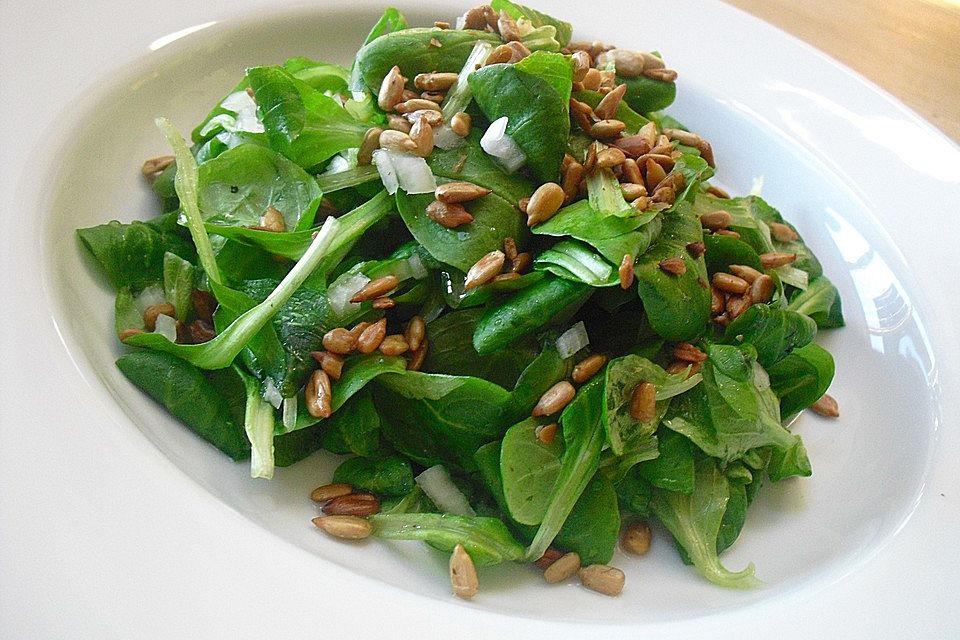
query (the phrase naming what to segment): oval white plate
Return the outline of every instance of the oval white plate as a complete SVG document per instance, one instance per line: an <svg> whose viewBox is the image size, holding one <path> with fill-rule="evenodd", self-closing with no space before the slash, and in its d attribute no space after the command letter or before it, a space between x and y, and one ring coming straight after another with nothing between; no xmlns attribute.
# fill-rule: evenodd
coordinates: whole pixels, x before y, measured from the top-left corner
<svg viewBox="0 0 960 640"><path fill-rule="evenodd" d="M334 461L321 455L280 472L272 483L250 480L244 465L234 465L172 421L121 377L111 363L119 351L112 334L112 296L73 237L75 227L151 216L155 203L136 171L143 158L166 152L152 119L164 114L187 132L236 81L244 67L301 55L347 62L380 10L377 3L341 2L303 9L202 10L177 4L179 37L160 38L140 22L118 68L96 74L96 83L54 110L47 103L12 133L25 149L41 127L47 132L19 179L17 207L4 213L5 228L4 273L21 275L3 286L17 310L5 339L2 470L4 579L0 583L0 622L23 635L127 635L151 627L166 636L316 630L401 628L430 635L482 625L501 634L531 627L575 635L584 621L612 633L619 626L682 634L701 628L734 633L745 620L787 636L842 626L846 637L910 619L931 635L957 629L957 616L935 606L956 593L958 561L950 543L960 531L957 496L957 284L946 267L960 255L947 211L960 203L960 151L870 86L782 34L720 4L615 8L632 16L657 16L655 29L636 29L599 8L586 13L562 2L537 5L573 21L579 37L659 49L682 76L672 114L713 141L722 182L742 194L762 175L765 197L798 226L843 294L847 328L819 336L838 359L834 393L844 416L833 423L805 415L798 424L814 464L813 478L768 487L750 513L742 538L723 560L734 569L754 560L765 586L749 593L717 590L681 564L668 538L660 531L652 554L640 561L619 555L613 563L627 570L627 589L619 599L602 598L572 585L548 588L528 568L500 567L482 572L483 593L466 607L448 596L444 559L417 544L338 544L313 530L308 490L329 478ZM451 10L419 4L403 8L414 25L451 17ZM106 35L125 21L112 15L93 32ZM119 6L134 18L148 19L150 10ZM55 74L50 87L70 87ZM168 19L173 7L154 7Z"/></svg>

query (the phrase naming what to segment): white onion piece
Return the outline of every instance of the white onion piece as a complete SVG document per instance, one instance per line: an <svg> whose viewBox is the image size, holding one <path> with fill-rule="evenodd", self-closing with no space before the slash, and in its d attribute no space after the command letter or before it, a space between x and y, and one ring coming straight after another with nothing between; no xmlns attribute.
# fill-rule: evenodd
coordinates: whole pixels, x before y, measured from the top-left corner
<svg viewBox="0 0 960 640"><path fill-rule="evenodd" d="M809 282L809 274L805 271L789 265L784 265L773 270L780 276L780 278L783 282L802 290L807 290Z"/></svg>
<svg viewBox="0 0 960 640"><path fill-rule="evenodd" d="M465 139L455 133L449 125L445 123L433 131L433 141L435 146L444 150L449 150L457 148L465 144Z"/></svg>
<svg viewBox="0 0 960 640"><path fill-rule="evenodd" d="M298 408L298 399L296 395L288 398L283 398L282 405L282 423L286 432L293 431L296 425Z"/></svg>
<svg viewBox="0 0 960 640"><path fill-rule="evenodd" d="M407 260L410 270L411 276L415 279L420 280L427 277L429 273L424 265L422 260L418 254L414 253Z"/></svg>
<svg viewBox="0 0 960 640"><path fill-rule="evenodd" d="M451 480L447 471L443 465L437 465L427 469L415 478L416 482L430 499L444 512L464 516L476 516L475 512L464 495Z"/></svg>
<svg viewBox="0 0 960 640"><path fill-rule="evenodd" d="M161 314L156 317L155 333L163 336L171 342L175 343L177 338L176 320L173 318L165 314Z"/></svg>
<svg viewBox="0 0 960 640"><path fill-rule="evenodd" d="M568 358L585 347L589 344L589 338L584 323L581 321L574 325L560 336L556 341L556 347L561 358Z"/></svg>
<svg viewBox="0 0 960 640"><path fill-rule="evenodd" d="M208 121L201 131L201 135L205 135L220 125L228 132L238 133L242 132L257 133L263 133L265 129L257 114L257 106L254 100L244 91L239 91L231 94L222 101L220 106L226 110L232 112L237 115L220 114Z"/></svg>
<svg viewBox="0 0 960 640"><path fill-rule="evenodd" d="M349 311L353 311L359 308L359 303L351 303L350 300L354 295L370 281L370 278L361 273L357 273L350 276L342 278L338 278L330 287L327 292L328 297L331 308L337 316L344 317Z"/></svg>
<svg viewBox="0 0 960 640"><path fill-rule="evenodd" d="M464 30L466 23L466 19L465 15L461 15L456 18L455 25L455 30Z"/></svg>
<svg viewBox="0 0 960 640"><path fill-rule="evenodd" d="M757 176L753 179L751 188L748 195L756 196L760 196L764 185L764 177L761 175Z"/></svg>
<svg viewBox="0 0 960 640"><path fill-rule="evenodd" d="M399 186L396 170L393 165L392 159L389 151L382 149L378 149L372 153L372 161L377 169L384 187L389 195L394 195Z"/></svg>
<svg viewBox="0 0 960 640"><path fill-rule="evenodd" d="M338 154L331 159L326 170L321 175L329 175L343 172L352 168L350 161L342 155Z"/></svg>
<svg viewBox="0 0 960 640"><path fill-rule="evenodd" d="M480 144L484 151L495 158L507 173L513 173L526 162L526 156L510 136L505 133L508 122L508 117L504 116L494 121L487 129L480 140Z"/></svg>
<svg viewBox="0 0 960 640"><path fill-rule="evenodd" d="M280 408L283 398L276 386L273 379L268 377L266 381L265 388L262 395L263 399L276 409Z"/></svg>
<svg viewBox="0 0 960 640"><path fill-rule="evenodd" d="M389 151L387 152L393 155L392 161L400 188L409 194L433 193L437 187L436 179L424 158L408 154Z"/></svg>
<svg viewBox="0 0 960 640"><path fill-rule="evenodd" d="M165 303L166 299L163 288L156 286L148 286L142 290L135 300L138 309L141 315L148 307Z"/></svg>

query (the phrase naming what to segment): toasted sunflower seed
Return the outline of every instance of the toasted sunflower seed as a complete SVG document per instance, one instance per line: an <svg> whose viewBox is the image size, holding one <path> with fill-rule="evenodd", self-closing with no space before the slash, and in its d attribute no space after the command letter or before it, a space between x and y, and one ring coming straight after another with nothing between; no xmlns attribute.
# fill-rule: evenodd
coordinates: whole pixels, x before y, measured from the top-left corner
<svg viewBox="0 0 960 640"><path fill-rule="evenodd" d="M402 117L408 121L411 125L406 131L409 133L413 124L422 119L432 127L440 127L443 123L443 114L435 108L433 109L421 109L405 113Z"/></svg>
<svg viewBox="0 0 960 640"><path fill-rule="evenodd" d="M522 252L517 255L512 264L511 269L513 273L521 274L530 264L532 260L530 252Z"/></svg>
<svg viewBox="0 0 960 640"><path fill-rule="evenodd" d="M740 239L741 237L740 233L736 231L729 229L720 229L713 232L717 235L723 235L735 238L736 239Z"/></svg>
<svg viewBox="0 0 960 640"><path fill-rule="evenodd" d="M395 105L396 111L403 114L409 113L420 110L438 110L438 105L434 102L417 97L408 99Z"/></svg>
<svg viewBox="0 0 960 640"><path fill-rule="evenodd" d="M655 188L652 198L653 202L671 204L676 200L676 192L674 188L669 186Z"/></svg>
<svg viewBox="0 0 960 640"><path fill-rule="evenodd" d="M496 250L485 255L479 260L468 270L464 284L464 290L468 290L489 282L500 273L503 268L505 261L505 255L502 251Z"/></svg>
<svg viewBox="0 0 960 640"><path fill-rule="evenodd" d="M825 417L839 417L839 407L838 403L833 397L828 394L824 394L821 398L816 401L810 408L816 413Z"/></svg>
<svg viewBox="0 0 960 640"><path fill-rule="evenodd" d="M388 127L392 130L399 131L408 134L412 126L411 122L403 116L395 114L388 114ZM377 136L377 145L379 148L379 133Z"/></svg>
<svg viewBox="0 0 960 640"><path fill-rule="evenodd" d="M650 422L656 418L656 387L652 382L644 381L635 386L631 396L629 412L634 419L644 423Z"/></svg>
<svg viewBox="0 0 960 640"><path fill-rule="evenodd" d="M645 178L645 185L650 193L654 193L657 186L666 176L665 170L655 161L648 157L645 161L644 166L646 175Z"/></svg>
<svg viewBox="0 0 960 640"><path fill-rule="evenodd" d="M770 269L791 264L797 259L797 254L793 253L775 252L760 254L761 265L766 269Z"/></svg>
<svg viewBox="0 0 960 640"><path fill-rule="evenodd" d="M641 184L629 182L625 182L620 185L624 198L629 202L631 202L639 197L647 195L646 188Z"/></svg>
<svg viewBox="0 0 960 640"><path fill-rule="evenodd" d="M598 152L597 157L597 166L601 168L612 168L621 165L626 158L624 153L620 150L614 147L608 147Z"/></svg>
<svg viewBox="0 0 960 640"><path fill-rule="evenodd" d="M323 337L322 342L325 349L332 353L340 355L346 355L353 351L356 347L357 343L357 338L351 332L344 328L334 328L326 333Z"/></svg>
<svg viewBox="0 0 960 640"><path fill-rule="evenodd" d="M491 190L473 183L464 181L458 181L445 183L438 186L435 191L435 198L439 201L445 203L461 203L471 201L489 194Z"/></svg>
<svg viewBox="0 0 960 640"><path fill-rule="evenodd" d="M626 84L622 84L607 93L594 110L596 117L602 120L614 118L616 115L627 88Z"/></svg>
<svg viewBox="0 0 960 640"><path fill-rule="evenodd" d="M561 186L553 182L547 182L542 185L533 193L527 206L527 225L531 226L550 219L560 208L563 204L565 198L565 194Z"/></svg>
<svg viewBox="0 0 960 640"><path fill-rule="evenodd" d="M595 564L580 569L578 573L582 585L590 589L609 596L616 596L621 593L625 582L625 578L624 574L620 569L605 565Z"/></svg>
<svg viewBox="0 0 960 640"><path fill-rule="evenodd" d="M458 74L449 72L434 72L432 73L421 73L416 75L414 79L414 83L417 88L424 91L446 91L457 82Z"/></svg>
<svg viewBox="0 0 960 640"><path fill-rule="evenodd" d="M399 284L399 279L393 275L388 275L370 281L352 296L350 303L359 303L369 301L384 295L395 289Z"/></svg>
<svg viewBox="0 0 960 640"><path fill-rule="evenodd" d="M449 573L453 594L461 599L470 599L478 593L479 583L475 566L472 559L462 544L458 543L454 549L449 562Z"/></svg>
<svg viewBox="0 0 960 640"><path fill-rule="evenodd" d="M324 370L318 369L313 372L305 388L305 403L310 415L316 418L328 418L332 413L332 390L329 376Z"/></svg>
<svg viewBox="0 0 960 640"><path fill-rule="evenodd" d="M561 582L568 579L577 573L581 566L580 556L575 552L570 552L565 554L551 564L544 572L544 578L546 582L553 584Z"/></svg>
<svg viewBox="0 0 960 640"><path fill-rule="evenodd" d="M433 91L424 91L420 94L420 98L432 102L436 103L438 106L442 103L446 96L445 92Z"/></svg>
<svg viewBox="0 0 960 640"><path fill-rule="evenodd" d="M599 121L593 124L590 129L591 136L596 139L608 139L617 137L625 130L626 126L622 121L614 119L608 119Z"/></svg>
<svg viewBox="0 0 960 640"><path fill-rule="evenodd" d="M729 271L734 275L741 278L747 282L752 283L763 274L750 266L743 265L732 264L728 266Z"/></svg>
<svg viewBox="0 0 960 640"><path fill-rule="evenodd" d="M324 370L332 380L339 380L342 374L344 359L339 355L326 351L315 351L310 354L318 363L323 371Z"/></svg>
<svg viewBox="0 0 960 640"><path fill-rule="evenodd" d="M621 179L626 183L631 183L643 186L644 180L637 163L634 159L628 157L626 159L621 167ZM644 187L644 195L646 195L646 190Z"/></svg>
<svg viewBox="0 0 960 640"><path fill-rule="evenodd" d="M358 151L357 160L357 165L370 165L372 161L372 155L375 150L379 148L380 144L379 139L384 130L378 127L371 127L365 134Z"/></svg>
<svg viewBox="0 0 960 640"><path fill-rule="evenodd" d="M711 289L711 314L716 315L724 312L726 301L724 293L715 287Z"/></svg>
<svg viewBox="0 0 960 640"><path fill-rule="evenodd" d="M752 300L749 292L742 295L729 295L726 302L726 311L727 315L731 320L737 317L752 305Z"/></svg>
<svg viewBox="0 0 960 640"><path fill-rule="evenodd" d="M652 535L650 527L644 522L638 522L629 526L625 529L621 538L621 548L627 552L636 555L645 555L649 550L651 545Z"/></svg>
<svg viewBox="0 0 960 640"><path fill-rule="evenodd" d="M630 158L638 158L648 154L651 148L646 139L637 134L619 137L610 142L611 146L618 148L622 151Z"/></svg>
<svg viewBox="0 0 960 640"><path fill-rule="evenodd" d="M419 371L425 360L428 350L428 340L424 338L419 348L411 352L411 356L406 369L413 371Z"/></svg>
<svg viewBox="0 0 960 640"><path fill-rule="evenodd" d="M409 345L403 335L396 334L386 336L379 346L380 352L388 356L398 356L410 350Z"/></svg>
<svg viewBox="0 0 960 640"><path fill-rule="evenodd" d="M558 426L558 423L550 423L550 424L538 426L535 432L537 440L545 444L551 444L555 439Z"/></svg>
<svg viewBox="0 0 960 640"><path fill-rule="evenodd" d="M416 146L415 154L424 158L430 155L434 148L433 131L431 125L427 122L425 118L419 118L413 125L409 134Z"/></svg>
<svg viewBox="0 0 960 640"><path fill-rule="evenodd" d="M367 519L355 516L345 515L328 515L328 516L312 518L312 521L316 526L332 536L344 539L363 539L369 537L373 531L373 526Z"/></svg>
<svg viewBox="0 0 960 640"><path fill-rule="evenodd" d="M141 168L142 174L147 177L154 177L163 171L168 167L174 163L175 159L173 155L166 155L149 159L144 162Z"/></svg>
<svg viewBox="0 0 960 640"><path fill-rule="evenodd" d="M484 30L488 23L485 14L488 11L492 12L492 8L488 5L480 5L468 10L464 15L464 28L474 30Z"/></svg>
<svg viewBox="0 0 960 640"><path fill-rule="evenodd" d="M625 254L618 269L620 287L625 290L631 287L635 278L635 273L634 258L629 254Z"/></svg>
<svg viewBox="0 0 960 640"><path fill-rule="evenodd" d="M704 242L700 241L701 242L692 242L685 245L685 247L690 254L694 258L698 258L704 254L706 249Z"/></svg>
<svg viewBox="0 0 960 640"><path fill-rule="evenodd" d="M725 199L729 199L730 197L729 193L721 188L714 185L709 185L706 191L709 194L719 198Z"/></svg>
<svg viewBox="0 0 960 640"><path fill-rule="evenodd" d="M142 317L145 327L147 331L155 331L157 318L161 315L165 315L173 318L177 315L174 305L165 302L151 305L144 310Z"/></svg>
<svg viewBox="0 0 960 640"><path fill-rule="evenodd" d="M584 51L575 51L572 55L572 60L574 68L573 73L573 82L581 82L592 65L590 54Z"/></svg>
<svg viewBox="0 0 960 640"><path fill-rule="evenodd" d="M395 65L390 70L384 78L381 84L378 96L378 106L384 111L392 111L397 103L401 100L406 82L406 78L401 73L399 67Z"/></svg>
<svg viewBox="0 0 960 640"><path fill-rule="evenodd" d="M328 484L318 487L311 492L311 500L318 503L325 503L335 498L352 493L354 488L349 484L343 483L336 483L332 484Z"/></svg>
<svg viewBox="0 0 960 640"><path fill-rule="evenodd" d="M681 361L688 362L702 362L707 360L707 354L689 342L678 342L675 346L672 352L674 358Z"/></svg>
<svg viewBox="0 0 960 640"><path fill-rule="evenodd" d="M701 215L699 219L702 227L714 231L727 228L732 223L732 217L729 212L722 210L716 210Z"/></svg>
<svg viewBox="0 0 960 640"><path fill-rule="evenodd" d="M562 410L573 398L576 392L573 386L568 381L562 381L555 384L542 395L532 411L534 417L553 415Z"/></svg>
<svg viewBox="0 0 960 640"><path fill-rule="evenodd" d="M413 140L409 134L394 130L390 129L381 132L379 139L379 146L384 149L402 152L413 153L417 152L418 148L417 143Z"/></svg>
<svg viewBox="0 0 960 640"><path fill-rule="evenodd" d="M742 278L723 272L716 272L713 276L712 281L712 285L716 288L726 293L737 295L741 295L747 292L749 288L749 283Z"/></svg>
<svg viewBox="0 0 960 640"><path fill-rule="evenodd" d="M484 62L484 66L490 66L488 65L507 63L511 62L515 54L513 50L509 45L503 44L493 49Z"/></svg>
<svg viewBox="0 0 960 640"><path fill-rule="evenodd" d="M420 347L426 334L426 328L424 319L418 315L409 320L405 333L405 337L411 351L417 351Z"/></svg>
<svg viewBox="0 0 960 640"><path fill-rule="evenodd" d="M583 165L573 159L568 165L563 175L562 186L566 201L572 200L577 194L578 188L584 176L585 171Z"/></svg>
<svg viewBox="0 0 960 640"><path fill-rule="evenodd" d="M502 38L506 42L519 41L521 37L519 28L515 20L505 11L501 10L499 16L497 24L497 29Z"/></svg>
<svg viewBox="0 0 960 640"><path fill-rule="evenodd" d="M757 303L766 303L770 301L776 288L775 284L772 278L765 274L761 274L751 283L750 294L751 299Z"/></svg>
<svg viewBox="0 0 960 640"><path fill-rule="evenodd" d="M451 117L450 127L457 136L464 137L470 134L471 127L471 118L469 114L465 112L458 112Z"/></svg>
<svg viewBox="0 0 960 640"><path fill-rule="evenodd" d="M385 296L375 298L372 302L372 308L376 310L385 310L394 308L396 306L396 302L392 298Z"/></svg>
<svg viewBox="0 0 960 640"><path fill-rule="evenodd" d="M322 511L328 515L346 515L363 517L375 514L380 511L380 502L374 495L367 493L351 493L351 494L340 496L332 499L321 507Z"/></svg>
<svg viewBox="0 0 960 640"><path fill-rule="evenodd" d="M565 554L557 549L550 547L544 553L535 563L541 570L545 570Z"/></svg>
<svg viewBox="0 0 960 640"><path fill-rule="evenodd" d="M658 265L660 269L668 273L679 276L684 274L686 271L686 264L682 257L669 257L661 260Z"/></svg>
<svg viewBox="0 0 960 640"><path fill-rule="evenodd" d="M608 359L604 354L593 354L581 361L575 366L571 375L572 380L578 384L582 384L586 382L599 372L606 363Z"/></svg>
<svg viewBox="0 0 960 640"><path fill-rule="evenodd" d="M773 239L779 242L787 243L799 240L799 235L789 226L785 224L777 222L770 222L768 225Z"/></svg>
<svg viewBox="0 0 960 640"><path fill-rule="evenodd" d="M585 74L581 82L583 83L584 89L595 91L599 89L601 81L601 75L598 69L590 68Z"/></svg>
<svg viewBox="0 0 960 640"><path fill-rule="evenodd" d="M383 318L378 321L365 328L357 340L357 350L365 354L371 353L379 347L386 335L386 318Z"/></svg>
<svg viewBox="0 0 960 640"><path fill-rule="evenodd" d="M648 78L665 82L676 82L678 75L675 70L667 69L645 69L642 74Z"/></svg>

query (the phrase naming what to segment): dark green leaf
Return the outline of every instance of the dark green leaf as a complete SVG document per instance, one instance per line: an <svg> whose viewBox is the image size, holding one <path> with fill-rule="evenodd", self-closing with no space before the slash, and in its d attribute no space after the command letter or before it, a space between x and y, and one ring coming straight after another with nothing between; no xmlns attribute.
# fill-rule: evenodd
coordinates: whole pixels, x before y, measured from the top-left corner
<svg viewBox="0 0 960 640"><path fill-rule="evenodd" d="M728 344L751 344L757 351L757 360L765 369L770 367L794 350L811 342L816 334L816 323L804 314L755 303L728 325L724 334L724 342Z"/></svg>
<svg viewBox="0 0 960 640"><path fill-rule="evenodd" d="M556 39L561 47L565 47L569 42L572 35L572 27L570 23L552 17L529 7L506 0L492 0L491 5L495 11L506 11L514 20L525 19L529 21L533 27L541 27L545 25L553 26L556 31Z"/></svg>
<svg viewBox="0 0 960 640"><path fill-rule="evenodd" d="M834 328L844 326L841 301L838 290L824 275L810 280L806 290L798 290L792 295L787 309L805 314L814 320L819 328Z"/></svg>
<svg viewBox="0 0 960 640"><path fill-rule="evenodd" d="M768 370L771 387L780 399L782 416L789 418L816 402L827 391L834 376L834 362L831 354L813 342L794 351Z"/></svg>
<svg viewBox="0 0 960 640"><path fill-rule="evenodd" d="M505 501L511 517L520 524L537 525L542 521L552 497L551 493L560 471L563 444L559 437L548 444L539 440L536 434L543 421L534 418L529 418L509 428L502 441L500 464Z"/></svg>
<svg viewBox="0 0 960 640"><path fill-rule="evenodd" d="M554 540L554 544L561 549L578 553L583 566L608 563L611 559L619 538L621 521L616 491L608 478L602 474L595 474L586 486Z"/></svg>
<svg viewBox="0 0 960 640"><path fill-rule="evenodd" d="M397 456L378 456L376 457L357 457L346 460L335 471L332 482L349 484L358 489L385 496L404 496L414 489L414 478L412 469L409 462Z"/></svg>
<svg viewBox="0 0 960 640"><path fill-rule="evenodd" d="M662 427L657 431L659 456L653 460L642 462L636 467L640 476L656 487L685 494L692 493L694 484L694 461L693 452L690 441L683 436L669 429Z"/></svg>
<svg viewBox="0 0 960 640"><path fill-rule="evenodd" d="M623 100L636 112L643 113L661 110L672 104L676 96L676 83L655 80L641 76L633 78L617 77L617 84L626 84L627 90Z"/></svg>

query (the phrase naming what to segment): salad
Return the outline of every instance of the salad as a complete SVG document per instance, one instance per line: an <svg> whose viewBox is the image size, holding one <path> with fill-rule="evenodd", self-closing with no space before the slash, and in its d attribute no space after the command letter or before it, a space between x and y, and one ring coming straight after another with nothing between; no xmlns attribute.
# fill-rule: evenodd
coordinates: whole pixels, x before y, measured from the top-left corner
<svg viewBox="0 0 960 640"><path fill-rule="evenodd" d="M664 112L676 96L677 76L658 53L571 41L572 25L509 0L493 0L448 23L412 28L397 9L386 9L348 68L304 58L249 69L185 140L170 121L157 119L173 155L150 159L142 167L159 198L160 213L146 220L80 229L78 235L116 291L115 332L128 349L116 362L123 374L194 432L235 460L249 459L251 476L265 479L321 449L348 456L311 496L321 512L312 522L334 538L421 540L447 555L454 594L468 599L478 592L477 567L506 562L537 563L549 584L573 579L608 596L621 593L625 574L609 564L617 546L637 557L648 552L654 520L673 536L681 560L717 586L748 587L757 584L753 564L734 572L719 557L740 536L749 506L763 484L812 473L802 439L786 426L807 407L829 417L840 413L827 391L834 373L833 358L813 341L818 330L843 326L839 294L796 229L758 195L732 197L711 181L717 161L708 141Z"/></svg>

